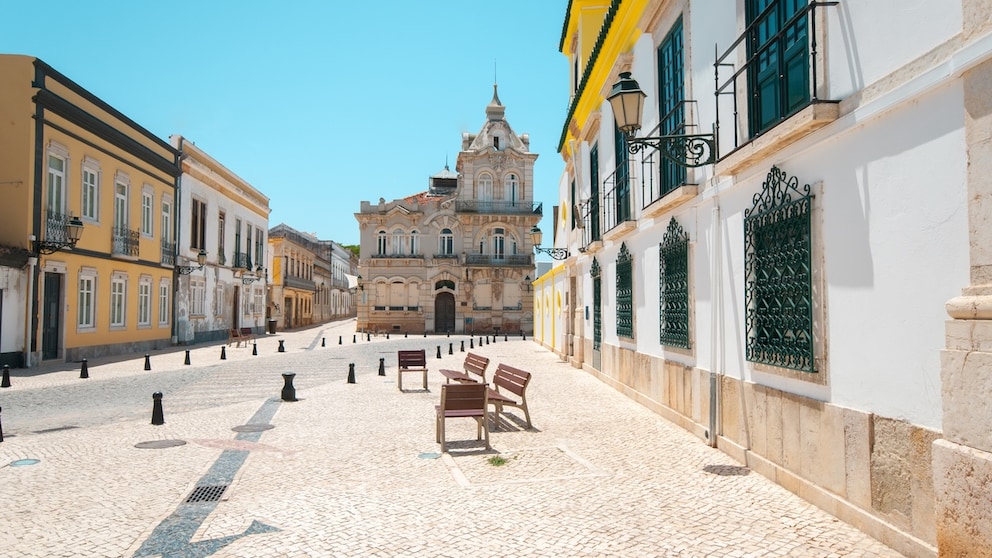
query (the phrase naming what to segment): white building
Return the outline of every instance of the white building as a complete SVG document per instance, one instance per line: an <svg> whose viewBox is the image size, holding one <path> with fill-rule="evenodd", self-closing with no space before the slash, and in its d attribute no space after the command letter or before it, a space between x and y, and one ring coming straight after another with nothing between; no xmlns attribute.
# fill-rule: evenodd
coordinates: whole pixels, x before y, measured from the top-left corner
<svg viewBox="0 0 992 558"><path fill-rule="evenodd" d="M992 337L992 228L988 227L992 65L992 19L987 2L838 2L663 0L571 1L560 48L572 63L572 97L559 148L566 160L556 238L571 256L535 283L535 339L752 468L908 555L992 555L992 408L989 404ZM713 143L657 140L646 146L620 132L609 98L616 85L636 86L644 92L637 138L707 134Z"/></svg>
<svg viewBox="0 0 992 558"><path fill-rule="evenodd" d="M266 325L267 272L265 268L269 209L269 198L182 136L174 135L170 138L173 146L181 152L182 172L177 212L179 223L177 267L181 267L175 298L175 342L185 344L226 339L230 329L251 327L256 333L262 333ZM201 250L205 255L205 266L197 263Z"/></svg>

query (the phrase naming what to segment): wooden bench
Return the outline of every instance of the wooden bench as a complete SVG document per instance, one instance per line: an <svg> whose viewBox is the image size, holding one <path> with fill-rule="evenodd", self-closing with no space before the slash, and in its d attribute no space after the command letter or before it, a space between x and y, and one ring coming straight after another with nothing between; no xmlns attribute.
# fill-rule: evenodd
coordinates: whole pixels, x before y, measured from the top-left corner
<svg viewBox="0 0 992 558"><path fill-rule="evenodd" d="M494 388L488 389L487 394L488 404L494 405L495 409L494 420L498 426L503 406L512 406L522 410L525 417L527 428L532 427L526 399L526 390L531 378L531 373L500 363L495 370L492 381Z"/></svg>
<svg viewBox="0 0 992 558"><path fill-rule="evenodd" d="M447 418L474 418L477 423L477 440L481 440L484 431L486 450L491 449L489 438L489 430L486 415L488 407L487 394L489 390L487 385L483 383L468 383L464 384L457 383L441 385L441 403L435 406L436 412L436 440L441 446L441 453L446 451L445 423Z"/></svg>
<svg viewBox="0 0 992 558"><path fill-rule="evenodd" d="M453 370L442 369L438 371L446 378L446 384L453 380L462 383L485 383L485 373L490 361L489 358L470 352L468 352L463 364L464 372ZM473 374L479 378L472 377Z"/></svg>
<svg viewBox="0 0 992 558"><path fill-rule="evenodd" d="M422 372L423 381L423 388L426 392L428 389L426 354L425 350L400 350L398 353L398 378L397 382L399 390L403 391L402 382L403 372Z"/></svg>
<svg viewBox="0 0 992 558"><path fill-rule="evenodd" d="M249 342L253 342L256 338L253 329L248 327L244 327L240 328L233 328L229 330L228 346L230 346L232 342L236 343L234 347L240 347L243 342L246 347Z"/></svg>

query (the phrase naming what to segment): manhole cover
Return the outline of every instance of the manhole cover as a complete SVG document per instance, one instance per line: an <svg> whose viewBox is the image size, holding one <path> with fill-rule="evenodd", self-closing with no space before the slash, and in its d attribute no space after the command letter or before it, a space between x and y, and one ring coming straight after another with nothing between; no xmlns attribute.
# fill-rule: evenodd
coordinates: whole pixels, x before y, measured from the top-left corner
<svg viewBox="0 0 992 558"><path fill-rule="evenodd" d="M703 471L720 476L745 476L750 473L750 469L742 466L724 465L708 465L703 467Z"/></svg>
<svg viewBox="0 0 992 558"><path fill-rule="evenodd" d="M182 440L157 440L142 442L135 444L135 447L141 449L161 449L181 446L186 444L186 442Z"/></svg>
<svg viewBox="0 0 992 558"><path fill-rule="evenodd" d="M10 463L10 467L17 467L33 465L38 463L41 461L38 459L29 458L23 459L16 460Z"/></svg>
<svg viewBox="0 0 992 558"><path fill-rule="evenodd" d="M441 455L440 453L432 452L426 452L418 455L418 458L423 459L438 459Z"/></svg>
<svg viewBox="0 0 992 558"><path fill-rule="evenodd" d="M197 486L184 502L188 503L207 502L212 502L220 500L221 497L228 486L229 485L211 485L207 486Z"/></svg>
<svg viewBox="0 0 992 558"><path fill-rule="evenodd" d="M238 426L232 428L232 431L239 432L260 432L272 429L275 425L267 424L247 424Z"/></svg>

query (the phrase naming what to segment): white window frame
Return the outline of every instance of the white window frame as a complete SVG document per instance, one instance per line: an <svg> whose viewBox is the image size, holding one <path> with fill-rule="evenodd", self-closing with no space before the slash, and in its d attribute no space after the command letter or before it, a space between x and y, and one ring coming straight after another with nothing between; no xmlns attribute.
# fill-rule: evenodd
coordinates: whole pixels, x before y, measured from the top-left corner
<svg viewBox="0 0 992 558"><path fill-rule="evenodd" d="M118 173L115 177L114 186L114 202L113 227L121 231L127 230L129 226L128 196L129 192L129 180L127 176L122 173Z"/></svg>
<svg viewBox="0 0 992 558"><path fill-rule="evenodd" d="M418 239L419 235L418 231L415 229L410 232L410 255L419 255L417 250L418 246Z"/></svg>
<svg viewBox="0 0 992 558"><path fill-rule="evenodd" d="M142 276L139 278L138 291L137 320L138 327L151 327L151 304L152 278L149 276Z"/></svg>
<svg viewBox="0 0 992 558"><path fill-rule="evenodd" d="M88 331L94 331L96 327L97 281L97 272L95 268L83 267L79 271L77 302L77 331L83 332Z"/></svg>
<svg viewBox="0 0 992 558"><path fill-rule="evenodd" d="M504 228L494 228L492 236L492 254L494 259L505 259L506 254L505 249L505 242L506 234Z"/></svg>
<svg viewBox="0 0 992 558"><path fill-rule="evenodd" d="M404 241L406 236L403 230L399 228L393 230L391 237L391 254L399 256L404 254L404 247L405 243Z"/></svg>
<svg viewBox="0 0 992 558"><path fill-rule="evenodd" d="M387 233L383 230L377 231L377 255L382 256L386 255L387 241Z"/></svg>
<svg viewBox="0 0 992 558"><path fill-rule="evenodd" d="M224 292L225 294L224 284L219 282L215 288L214 297L214 307L213 311L215 316L219 317L223 315L224 305Z"/></svg>
<svg viewBox="0 0 992 558"><path fill-rule="evenodd" d="M110 317L110 329L116 329L125 328L127 324L127 287L128 277L125 273L114 272L111 278Z"/></svg>
<svg viewBox="0 0 992 558"><path fill-rule="evenodd" d="M255 287L253 290L253 294L254 314L258 315L262 313L264 309L263 293L263 289L259 287Z"/></svg>
<svg viewBox="0 0 992 558"><path fill-rule="evenodd" d="M453 230L446 228L441 230L439 237L439 251L441 255L453 255Z"/></svg>
<svg viewBox="0 0 992 558"><path fill-rule="evenodd" d="M161 227L160 234L163 241L172 243L174 236L172 231L173 223L172 215L173 199L171 196L163 194L161 202Z"/></svg>
<svg viewBox="0 0 992 558"><path fill-rule="evenodd" d="M159 326L169 326L170 308L170 298L171 284L168 279L162 278L159 283L158 306L159 318L158 322Z"/></svg>
<svg viewBox="0 0 992 558"><path fill-rule="evenodd" d="M100 210L100 194L101 172L99 162L94 159L84 156L81 167L81 218L93 222L99 222Z"/></svg>
<svg viewBox="0 0 992 558"><path fill-rule="evenodd" d="M151 186L146 184L142 189L141 213L140 218L140 231L143 236L150 237L153 235L153 219L154 191Z"/></svg>
<svg viewBox="0 0 992 558"><path fill-rule="evenodd" d="M189 282L190 294L190 315L203 317L205 314L205 297L206 283L204 278L198 277L191 277Z"/></svg>
<svg viewBox="0 0 992 558"><path fill-rule="evenodd" d="M51 141L48 147L46 161L47 176L46 189L46 209L61 214L66 214L67 197L69 180L69 171L70 159L68 149L57 142ZM52 159L60 160L62 166L61 170L57 170L52 167Z"/></svg>

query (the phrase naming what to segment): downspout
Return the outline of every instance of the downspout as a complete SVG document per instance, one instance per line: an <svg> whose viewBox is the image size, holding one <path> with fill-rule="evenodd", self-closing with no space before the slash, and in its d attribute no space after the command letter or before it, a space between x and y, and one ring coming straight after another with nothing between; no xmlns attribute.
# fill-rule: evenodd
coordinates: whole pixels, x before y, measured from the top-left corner
<svg viewBox="0 0 992 558"><path fill-rule="evenodd" d="M41 235L44 147L44 108L35 98L35 148L32 223L32 233L28 249L35 252L35 242ZM39 302L36 298L35 293L39 293L40 267L32 265L29 280L28 318L28 335L25 341L27 356L26 363L29 368L31 364L31 357L37 346L37 337L39 325ZM43 69L39 67L39 60L35 58L35 77L31 87L39 89L44 88L45 80L45 74Z"/></svg>
<svg viewBox="0 0 992 558"><path fill-rule="evenodd" d="M720 322L722 311L723 290L722 285L721 250L722 243L719 198L718 194L713 197L714 204L711 210L712 247L711 252L711 276L714 280L711 285L711 332L709 394L709 422L707 432L707 442L712 447L717 447L720 391L723 368L718 359L722 359L725 351L721 349L723 332Z"/></svg>
<svg viewBox="0 0 992 558"><path fill-rule="evenodd" d="M173 304L172 325L172 345L178 345L178 300L180 275L176 269L176 265L179 255L179 248L181 204L181 181L183 173L182 167L182 163L184 156L183 146L185 138L180 135L179 138L178 154L176 156L176 161L179 172L175 180L175 190L173 224L173 235L174 239L173 248L173 292L172 300Z"/></svg>
<svg viewBox="0 0 992 558"><path fill-rule="evenodd" d="M32 363L31 360L32 353L29 349L29 341L31 333L31 311L34 289L34 281L31 279L34 277L37 260L37 256L32 256L28 258L29 268L27 286L28 289L25 310L27 314L27 318L25 321L25 347L24 356L25 368L30 368ZM34 241L33 234L31 240Z"/></svg>

